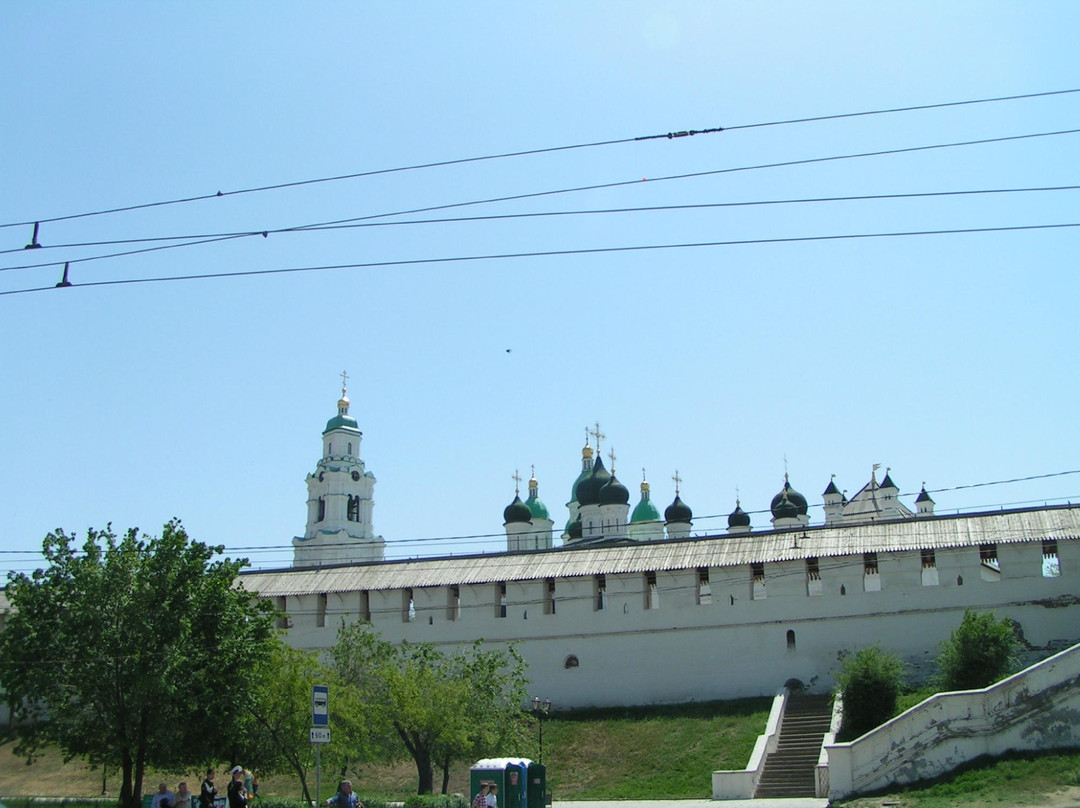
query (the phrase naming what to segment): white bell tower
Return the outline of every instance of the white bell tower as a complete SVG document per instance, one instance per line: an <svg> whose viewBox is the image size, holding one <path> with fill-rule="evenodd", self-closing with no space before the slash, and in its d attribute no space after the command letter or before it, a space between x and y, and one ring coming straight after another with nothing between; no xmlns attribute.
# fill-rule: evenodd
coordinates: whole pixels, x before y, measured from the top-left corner
<svg viewBox="0 0 1080 808"><path fill-rule="evenodd" d="M293 538L294 554L293 567L302 567L380 561L384 559L385 543L382 537L374 536L372 522L374 475L366 470L360 456L361 433L355 419L349 415L350 400L347 396L347 373L342 372L343 385L337 415L329 420L322 434L322 454L315 471L307 476L308 498L307 523L304 536Z"/></svg>

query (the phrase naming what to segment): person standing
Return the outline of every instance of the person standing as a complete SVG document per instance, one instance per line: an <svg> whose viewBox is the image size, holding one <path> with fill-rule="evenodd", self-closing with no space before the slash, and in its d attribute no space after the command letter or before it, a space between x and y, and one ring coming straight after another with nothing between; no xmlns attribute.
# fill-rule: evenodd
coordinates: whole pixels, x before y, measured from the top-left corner
<svg viewBox="0 0 1080 808"><path fill-rule="evenodd" d="M486 808L487 804L487 798L489 785L487 781L482 781L480 784L480 791L474 798L472 802L472 808Z"/></svg>
<svg viewBox="0 0 1080 808"><path fill-rule="evenodd" d="M498 808L497 801L498 783L492 782L489 787L489 790L486 799L487 808Z"/></svg>
<svg viewBox="0 0 1080 808"><path fill-rule="evenodd" d="M199 798L199 804L200 808L214 808L214 801L217 794L217 790L213 781L215 773L213 768L208 768L206 772L206 777L202 783Z"/></svg>
<svg viewBox="0 0 1080 808"><path fill-rule="evenodd" d="M174 798L173 793L168 790L166 783L163 782L159 784L158 791L154 795L151 802L151 808L171 808Z"/></svg>
<svg viewBox="0 0 1080 808"><path fill-rule="evenodd" d="M172 803L172 808L192 808L192 794L188 789L186 781L180 781L178 784L178 790Z"/></svg>
<svg viewBox="0 0 1080 808"><path fill-rule="evenodd" d="M238 765L233 767L231 771L232 777L227 789L228 808L247 808L248 804L247 794L244 787L244 768Z"/></svg>
<svg viewBox="0 0 1080 808"><path fill-rule="evenodd" d="M326 801L327 805L335 806L335 808L363 808L363 804L359 801L357 796L353 793L351 781L347 780L341 780L338 789L337 793Z"/></svg>

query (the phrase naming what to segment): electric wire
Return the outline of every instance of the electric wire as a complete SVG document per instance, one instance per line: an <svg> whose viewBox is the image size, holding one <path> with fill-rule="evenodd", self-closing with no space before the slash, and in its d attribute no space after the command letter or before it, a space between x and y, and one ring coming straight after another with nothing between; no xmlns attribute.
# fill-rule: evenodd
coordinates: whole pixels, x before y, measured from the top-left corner
<svg viewBox="0 0 1080 808"><path fill-rule="evenodd" d="M558 257L684 249L715 248L723 247L911 237L1052 230L1080 227L1080 222L932 230L920 230L872 233L750 239L721 241L556 250L418 259L249 270L93 281L59 284L69 288L104 287L216 279L252 277L314 272L431 265L544 257ZM58 284L14 290L0 291L0 296L12 296L53 290Z"/></svg>
<svg viewBox="0 0 1080 808"><path fill-rule="evenodd" d="M274 184L159 201L122 206L108 209L51 217L44 217L16 222L0 223L0 229L55 222L205 200L358 178L516 157L527 156L662 139L677 139L693 135L795 124L971 105L1003 102L1080 93L1080 88L1067 89L912 106L881 109L738 125L599 141L439 161Z"/></svg>
<svg viewBox="0 0 1080 808"><path fill-rule="evenodd" d="M408 215L497 203L632 186L645 182L655 183L684 180L733 173L866 158L999 143L1076 134L1080 133L1080 128L1073 129L953 142L795 160L686 173L641 180L636 179L503 196L353 217L286 228L281 232L302 232L314 228L375 220ZM188 246L184 244L174 244L110 254L74 259L66 262L58 260L1 268L5 270L16 270L58 266L64 263L82 263ZM269 231L252 231L254 235Z"/></svg>
<svg viewBox="0 0 1080 808"><path fill-rule="evenodd" d="M1054 192L1080 190L1080 185L1045 186L876 194L791 198L593 209L562 210L416 219L396 221L382 221L302 226L302 232L318 232L368 228L456 223L465 223L540 218L718 209L726 208L869 201L900 200L968 196ZM294 233L301 230L297 226L273 229L161 236L41 245L42 249L66 249L202 239L181 246L186 246L218 240ZM21 266L0 267L0 271L56 266L61 262L55 261L47 263ZM0 255L26 252L24 247L0 250Z"/></svg>

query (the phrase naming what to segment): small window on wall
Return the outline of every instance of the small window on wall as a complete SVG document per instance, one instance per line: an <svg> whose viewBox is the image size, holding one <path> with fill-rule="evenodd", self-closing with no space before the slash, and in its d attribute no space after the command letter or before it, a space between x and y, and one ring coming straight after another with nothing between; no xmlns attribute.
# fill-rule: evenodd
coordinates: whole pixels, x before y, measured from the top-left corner
<svg viewBox="0 0 1080 808"><path fill-rule="evenodd" d="M702 567L698 569L697 600L698 605L708 605L712 603L711 587L708 567Z"/></svg>
<svg viewBox="0 0 1080 808"><path fill-rule="evenodd" d="M921 581L923 586L936 586L939 584L938 571L936 563L936 554L934 549L923 549L921 552Z"/></svg>
<svg viewBox="0 0 1080 808"><path fill-rule="evenodd" d="M457 585L448 587L447 618L450 621L456 621L460 620L460 589Z"/></svg>
<svg viewBox="0 0 1080 808"><path fill-rule="evenodd" d="M996 582L1001 580L1001 571L997 553L996 544L992 543L981 544L979 548L980 558L980 575L983 581Z"/></svg>
<svg viewBox="0 0 1080 808"><path fill-rule="evenodd" d="M359 591L359 607L358 614L361 620L370 623L371 621L370 600L368 591Z"/></svg>
<svg viewBox="0 0 1080 808"><path fill-rule="evenodd" d="M823 592L823 586L820 573L819 564L819 559L815 557L806 558L807 595L812 597L821 596Z"/></svg>
<svg viewBox="0 0 1080 808"><path fill-rule="evenodd" d="M499 582L495 588L495 614L496 618L506 618L507 614L507 586L505 582Z"/></svg>
<svg viewBox="0 0 1080 808"><path fill-rule="evenodd" d="M410 588L402 591L403 601L403 622L414 622L416 617L415 605L413 595L413 590Z"/></svg>
<svg viewBox="0 0 1080 808"><path fill-rule="evenodd" d="M789 629L786 633L787 652L792 653L796 653L796 639L794 630Z"/></svg>
<svg viewBox="0 0 1080 808"><path fill-rule="evenodd" d="M881 590L881 579L879 574L877 553L864 553L864 591L871 592Z"/></svg>
<svg viewBox="0 0 1080 808"><path fill-rule="evenodd" d="M323 628L326 624L326 619L328 599L328 595L325 593L321 593L317 595L316 627Z"/></svg>
<svg viewBox="0 0 1080 808"><path fill-rule="evenodd" d="M287 629L291 627L291 621L287 613L287 596L280 596L275 599L275 604L280 614L276 622L276 627L280 629Z"/></svg>
<svg viewBox="0 0 1080 808"><path fill-rule="evenodd" d="M1048 539L1042 541L1042 577L1054 578L1060 576L1060 560L1058 554L1057 544L1056 540Z"/></svg>
<svg viewBox="0 0 1080 808"><path fill-rule="evenodd" d="M570 655L565 658L564 664L564 668L567 669L575 668L579 667L579 661L577 655Z"/></svg>
<svg viewBox="0 0 1080 808"><path fill-rule="evenodd" d="M606 580L606 576L602 574L594 576L594 611L605 611L607 607Z"/></svg>
<svg viewBox="0 0 1080 808"><path fill-rule="evenodd" d="M546 579L545 590L544 613L550 615L556 614L556 584L555 579Z"/></svg>
<svg viewBox="0 0 1080 808"><path fill-rule="evenodd" d="M751 563L751 581L752 587L751 596L753 600L766 599L765 568L764 563Z"/></svg>
<svg viewBox="0 0 1080 808"><path fill-rule="evenodd" d="M318 502L318 506L317 519L316 521L320 522L324 520L326 516L326 505L324 497L319 497Z"/></svg>
<svg viewBox="0 0 1080 808"><path fill-rule="evenodd" d="M655 572L650 572L645 574L644 578L645 588L645 608L648 610L655 610L660 608L657 584L657 577Z"/></svg>

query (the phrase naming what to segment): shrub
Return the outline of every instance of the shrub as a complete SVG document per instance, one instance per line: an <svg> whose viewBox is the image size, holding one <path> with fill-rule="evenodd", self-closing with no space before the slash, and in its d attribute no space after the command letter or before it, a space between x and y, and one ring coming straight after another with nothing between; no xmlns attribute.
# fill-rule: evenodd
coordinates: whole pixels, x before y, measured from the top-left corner
<svg viewBox="0 0 1080 808"><path fill-rule="evenodd" d="M1011 622L1007 617L998 621L992 612L978 613L967 609L959 627L952 632L949 639L941 643L938 659L941 685L949 690L963 690L984 688L1011 673L1017 658L1018 642Z"/></svg>
<svg viewBox="0 0 1080 808"><path fill-rule="evenodd" d="M468 808L470 802L461 795L433 794L411 794L404 800L404 808Z"/></svg>
<svg viewBox="0 0 1080 808"><path fill-rule="evenodd" d="M837 680L843 703L843 720L840 736L845 739L857 737L890 719L895 713L897 699L903 684L903 665L898 656L875 645L861 650L845 660Z"/></svg>

